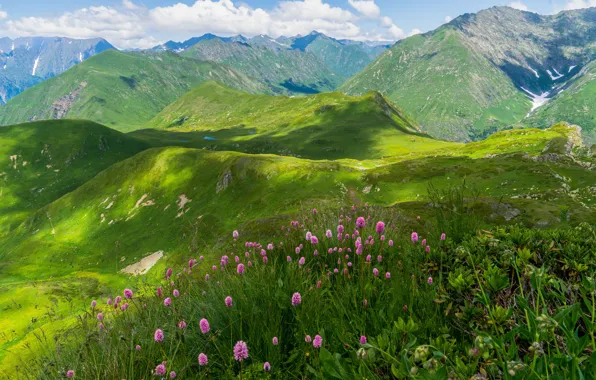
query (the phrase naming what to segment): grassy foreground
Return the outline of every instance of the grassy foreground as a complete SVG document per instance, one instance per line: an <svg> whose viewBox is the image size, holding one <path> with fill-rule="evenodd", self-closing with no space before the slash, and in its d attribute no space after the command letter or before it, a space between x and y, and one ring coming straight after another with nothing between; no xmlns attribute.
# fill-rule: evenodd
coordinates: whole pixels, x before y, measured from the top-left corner
<svg viewBox="0 0 596 380"><path fill-rule="evenodd" d="M496 228L456 240L450 237L473 229L471 210L455 213L452 207L462 205L442 191L435 223L419 219L416 223L425 233L419 234L400 222L395 211L353 207L334 212L305 212L296 220L285 220L271 236L234 231L210 258L188 256L188 264L163 271L162 283L147 283L91 304L74 329L58 337L59 346L31 363L19 374L25 378L41 367L41 378L66 377L69 371L77 378L239 378L243 379L290 378L358 379L409 378L502 378L506 379L593 378L596 368L594 319L596 314L593 247L596 243L596 229L585 224L566 230L532 230L518 227ZM444 236L435 226L449 226Z"/></svg>

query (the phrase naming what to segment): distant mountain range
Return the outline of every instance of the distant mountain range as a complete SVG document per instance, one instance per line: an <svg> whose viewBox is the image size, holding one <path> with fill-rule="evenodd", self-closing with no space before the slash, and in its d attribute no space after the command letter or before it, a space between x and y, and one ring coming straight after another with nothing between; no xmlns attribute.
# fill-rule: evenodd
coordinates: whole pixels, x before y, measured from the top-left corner
<svg viewBox="0 0 596 380"><path fill-rule="evenodd" d="M67 38L26 37L13 40L9 38L0 38L0 104L4 103L26 89L46 79L62 73L71 67L100 52L114 48L110 43L100 38L80 40Z"/></svg>
<svg viewBox="0 0 596 380"><path fill-rule="evenodd" d="M465 14L431 32L399 41L366 68L348 80L340 89L351 94L361 94L372 89L381 91L417 120L425 131L437 137L453 140L471 140L481 138L499 129L520 123L525 123L546 128L551 120L563 120L579 124L584 130L584 136L590 141L596 141L594 133L596 106L575 104L577 112L568 109L569 99L565 90L583 88L584 96L591 92L592 71L584 68L596 58L596 8L562 12L553 16L544 16L507 7L494 7L475 14Z"/></svg>

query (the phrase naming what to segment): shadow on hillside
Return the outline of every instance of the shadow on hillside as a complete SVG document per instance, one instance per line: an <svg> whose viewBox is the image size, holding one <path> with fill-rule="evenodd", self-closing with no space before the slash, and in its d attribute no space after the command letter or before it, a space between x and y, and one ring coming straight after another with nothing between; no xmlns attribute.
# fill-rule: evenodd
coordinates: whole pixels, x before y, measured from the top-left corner
<svg viewBox="0 0 596 380"><path fill-rule="evenodd" d="M178 146L214 150L228 150L254 154L274 154L315 159L335 159L348 158L360 160L382 158L383 152L379 146L381 142L380 133L387 137L394 133L397 138L409 138L397 123L381 111L372 109L356 102L340 107L319 108L312 119L317 121L316 124L303 124L300 117L273 127L269 131L261 131L249 125L242 124L222 129L180 132L173 130L156 130L148 129L131 132L130 135L147 141L154 146ZM183 127L189 129L193 127L186 123ZM310 114L304 117L305 121L310 120Z"/></svg>

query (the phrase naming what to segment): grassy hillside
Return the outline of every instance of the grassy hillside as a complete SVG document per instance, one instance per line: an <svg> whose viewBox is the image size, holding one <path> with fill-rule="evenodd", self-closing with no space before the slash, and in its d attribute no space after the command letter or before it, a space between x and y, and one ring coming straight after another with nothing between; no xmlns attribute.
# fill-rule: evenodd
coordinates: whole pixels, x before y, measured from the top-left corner
<svg viewBox="0 0 596 380"><path fill-rule="evenodd" d="M268 85L276 93L287 93L310 94L335 90L345 79L334 72L329 68L314 55L297 50L273 49L263 46L234 41L226 42L218 38L203 40L186 50L181 55L188 57L225 64L246 75L260 80Z"/></svg>
<svg viewBox="0 0 596 380"><path fill-rule="evenodd" d="M163 131L146 130L135 132L135 136L148 139L157 145L165 140L175 145L223 150L231 150L252 153L270 153L318 159L352 158L361 160L380 158L386 156L420 154L457 145L431 139L418 132L418 126L400 110L389 103L378 93L370 93L360 97L352 97L337 93L320 94L303 97L253 95L230 89L215 82L207 82L186 94L159 113L146 127ZM354 146L354 141L359 141L358 146Z"/></svg>
<svg viewBox="0 0 596 380"><path fill-rule="evenodd" d="M473 14L465 14L431 32L401 40L364 69L344 83L340 90L350 94L362 94L371 90L378 90L399 105L419 123L424 131L435 137L458 141L478 140L487 137L490 133L521 121L532 109L530 98L538 105L538 95L553 96L570 81L573 76L596 57L591 47L596 39L595 13L594 8L561 12L555 15L541 15L505 7L495 7ZM548 122L558 122L574 111L561 106L558 114L553 113Z"/></svg>
<svg viewBox="0 0 596 380"><path fill-rule="evenodd" d="M149 144L92 122L79 120L62 120L31 123L0 128L0 241L32 213L80 186L106 168L147 148Z"/></svg>
<svg viewBox="0 0 596 380"><path fill-rule="evenodd" d="M494 66L478 53L467 48L460 32L451 27L445 27L434 33L411 37L396 44L365 69L346 82L340 89L351 94L361 94L371 90L378 90L399 105L419 123L424 131L436 137L452 140L467 141L484 137L504 126L518 121L529 111L530 101L517 90L507 75Z"/></svg>
<svg viewBox="0 0 596 380"><path fill-rule="evenodd" d="M163 251L165 256L151 269L150 278L172 263L181 264L190 255L211 257L213 245L231 230L241 227L267 233L270 223L278 219L280 210L290 214L313 205L360 204L395 205L406 215L425 215L429 213L427 191L430 181L440 188L460 184L463 177L483 193L478 205L491 223L521 223L535 227L590 221L596 222L592 189L596 180L591 171L567 156L545 156L541 153L555 151L552 142L566 141L575 129L561 125L544 131L533 129L502 132L485 141L442 150L440 154L413 159L406 157L357 162L352 160L318 161L270 155L251 155L229 152L213 152L175 147L150 149L111 166L80 187L37 211L0 243L0 308L11 316L27 314L27 318L12 318L3 326L11 332L0 339L0 346L12 354L0 354L3 369L12 368L29 355L35 354L36 334L62 326L72 320L62 319L83 307L80 296L72 296L74 290L82 297L94 297L132 280L116 275L120 270L152 253Z"/></svg>
<svg viewBox="0 0 596 380"><path fill-rule="evenodd" d="M128 131L140 128L166 106L190 89L207 80L218 80L227 85L251 92L265 92L266 88L261 84L230 68L214 63L203 62L180 56L172 52L156 53L125 53L112 50L99 54L72 68L59 76L50 79L22 93L0 108L0 125L15 124L34 120L72 118L88 119L122 131Z"/></svg>
<svg viewBox="0 0 596 380"><path fill-rule="evenodd" d="M566 120L582 127L582 133L587 143L592 144L596 144L596 107L593 100L596 98L596 61L585 67L565 89L546 104L530 115L527 119L523 120L523 124L533 127L542 128L551 124L555 120Z"/></svg>

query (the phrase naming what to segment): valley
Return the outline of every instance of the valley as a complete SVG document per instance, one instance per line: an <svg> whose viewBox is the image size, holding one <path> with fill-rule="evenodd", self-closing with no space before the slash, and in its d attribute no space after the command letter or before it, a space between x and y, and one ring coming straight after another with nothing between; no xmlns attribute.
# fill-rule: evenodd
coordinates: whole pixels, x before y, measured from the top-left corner
<svg viewBox="0 0 596 380"><path fill-rule="evenodd" d="M106 40L40 37L0 38L0 153L0 379L106 378L389 379L398 378L590 378L596 369L594 315L596 224L596 125L593 102L596 7L544 15L506 7L495 7L454 18L434 30L394 41L337 39L318 31L292 36L206 34L142 49L118 50ZM131 13L138 5L123 3Z"/></svg>

